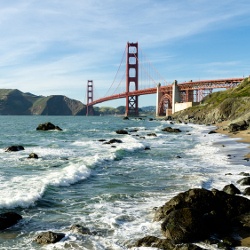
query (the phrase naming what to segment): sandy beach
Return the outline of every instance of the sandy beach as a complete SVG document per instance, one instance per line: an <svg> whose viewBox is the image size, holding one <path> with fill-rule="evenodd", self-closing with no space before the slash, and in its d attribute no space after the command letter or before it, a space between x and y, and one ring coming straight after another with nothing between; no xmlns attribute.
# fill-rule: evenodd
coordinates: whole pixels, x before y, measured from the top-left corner
<svg viewBox="0 0 250 250"><path fill-rule="evenodd" d="M249 143L249 153L244 157L250 158L250 129L239 131L233 133L229 133L227 128L229 123L230 122L222 122L224 123L220 123L216 124L217 127L216 132L227 135L228 136L232 138L237 138L240 140L237 140L238 142Z"/></svg>

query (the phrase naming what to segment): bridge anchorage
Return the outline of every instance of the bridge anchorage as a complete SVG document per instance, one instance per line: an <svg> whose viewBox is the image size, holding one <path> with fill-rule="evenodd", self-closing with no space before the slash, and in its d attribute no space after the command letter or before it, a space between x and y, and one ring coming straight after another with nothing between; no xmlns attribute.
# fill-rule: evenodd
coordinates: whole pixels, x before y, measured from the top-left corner
<svg viewBox="0 0 250 250"><path fill-rule="evenodd" d="M179 83L175 80L173 84L167 84L163 86L160 84L156 84L156 82L148 72L147 73L154 83L154 87L139 87L139 65L141 67L142 63L139 59L138 47L138 43L129 43L128 41L126 48L126 89L118 94L114 94L94 100L93 95L94 95L93 80L88 80L87 87L87 108L86 115L94 115L93 105L107 101L123 98L126 98L126 103L125 116L139 116L138 105L138 97L141 95L156 94L156 116L167 116L197 104L208 94L212 93L212 90L217 88L226 89L237 86L244 78L235 78L212 80L206 80L192 81Z"/></svg>

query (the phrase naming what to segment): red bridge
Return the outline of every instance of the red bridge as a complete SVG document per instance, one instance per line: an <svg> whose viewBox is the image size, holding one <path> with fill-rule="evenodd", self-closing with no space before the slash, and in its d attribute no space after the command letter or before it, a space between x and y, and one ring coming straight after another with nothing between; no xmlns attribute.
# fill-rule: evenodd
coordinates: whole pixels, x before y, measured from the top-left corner
<svg viewBox="0 0 250 250"><path fill-rule="evenodd" d="M212 93L213 89L219 88L226 89L234 87L240 83L245 78L235 78L212 80L192 81L180 83L176 81L172 84L165 84L162 86L159 82L158 85L149 72L149 70L145 70L145 68L139 59L138 43L127 43L126 51L126 80L124 85L127 88L125 90L94 100L93 97L94 92L93 81L89 80L87 84L87 116L93 112L91 112L93 105L107 101L123 98L126 98L126 109L125 116L139 116L138 97L141 95L156 94L156 116L168 115L191 106L195 103L199 102L208 94ZM154 87L146 87L144 86L139 88L139 65L142 64L142 70L146 72L147 78L154 82ZM119 68L121 68L121 63Z"/></svg>

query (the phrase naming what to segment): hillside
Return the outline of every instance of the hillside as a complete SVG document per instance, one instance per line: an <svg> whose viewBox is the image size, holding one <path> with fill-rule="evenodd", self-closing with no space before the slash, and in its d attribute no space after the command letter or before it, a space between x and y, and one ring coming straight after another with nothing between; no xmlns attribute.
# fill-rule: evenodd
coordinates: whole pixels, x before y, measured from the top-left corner
<svg viewBox="0 0 250 250"><path fill-rule="evenodd" d="M200 105L193 107L187 109L176 113L171 116L175 119L178 119L189 122L206 124L207 123L218 123L224 121L232 122L236 122L240 120L250 120L250 78L246 78L241 84L234 88L223 91L213 93L204 98Z"/></svg>
<svg viewBox="0 0 250 250"><path fill-rule="evenodd" d="M24 93L16 89L0 89L0 115L86 115L86 106L79 101L60 95L56 95L45 97L41 96L37 96L30 93Z"/></svg>

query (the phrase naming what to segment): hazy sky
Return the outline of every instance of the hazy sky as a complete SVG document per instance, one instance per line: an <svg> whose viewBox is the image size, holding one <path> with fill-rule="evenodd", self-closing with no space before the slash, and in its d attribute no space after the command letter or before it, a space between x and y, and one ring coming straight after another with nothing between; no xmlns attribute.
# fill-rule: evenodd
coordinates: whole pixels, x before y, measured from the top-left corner
<svg viewBox="0 0 250 250"><path fill-rule="evenodd" d="M111 85L122 57L127 42L138 42L141 49L148 59L168 83L176 79L180 82L189 80L226 78L246 76L250 75L250 0L118 0L0 0L0 88L16 88L24 92L30 92L37 95L63 95L85 102L87 80L93 80L98 97L102 97ZM139 106L154 105L154 97L150 96L139 98ZM101 106L112 106L125 105L125 99L114 102L105 103Z"/></svg>

